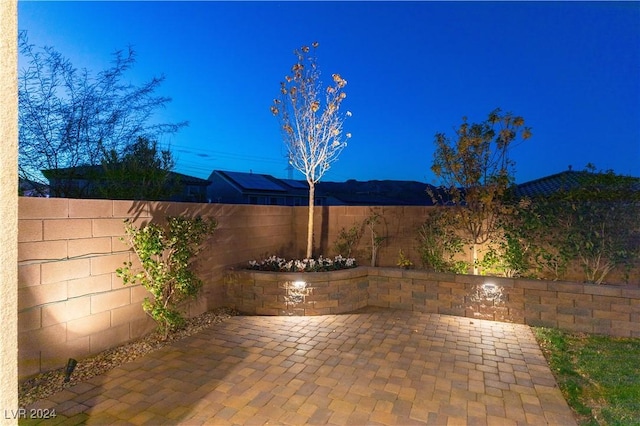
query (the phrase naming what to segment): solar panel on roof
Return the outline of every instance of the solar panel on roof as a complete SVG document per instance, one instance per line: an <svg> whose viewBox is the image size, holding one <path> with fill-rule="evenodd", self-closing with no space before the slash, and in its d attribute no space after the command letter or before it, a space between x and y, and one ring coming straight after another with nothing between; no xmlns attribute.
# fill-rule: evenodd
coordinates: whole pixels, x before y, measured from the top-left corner
<svg viewBox="0 0 640 426"><path fill-rule="evenodd" d="M290 179L282 179L280 180L292 188L307 189L308 189L308 185L306 182Z"/></svg>
<svg viewBox="0 0 640 426"><path fill-rule="evenodd" d="M247 173L233 172L225 172L227 176L234 180L239 185L245 189L257 190L280 191L285 191L285 188L270 180L265 175Z"/></svg>

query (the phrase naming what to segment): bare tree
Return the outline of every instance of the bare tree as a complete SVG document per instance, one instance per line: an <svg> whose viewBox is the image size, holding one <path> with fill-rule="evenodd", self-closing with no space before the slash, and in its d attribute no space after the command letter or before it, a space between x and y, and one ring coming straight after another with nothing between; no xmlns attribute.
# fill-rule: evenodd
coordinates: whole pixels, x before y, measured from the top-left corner
<svg viewBox="0 0 640 426"><path fill-rule="evenodd" d="M155 95L156 91L164 80L164 77L155 77L139 86L123 82L124 74L135 65L135 52L130 48L126 51L115 51L111 66L94 77L86 69L77 70L70 61L52 47L39 49L28 43L26 32L20 32L19 47L26 64L19 74L19 167L20 177L33 181L42 181L40 171L47 169L65 169L69 171L68 182L73 180L75 167L100 164L100 152L113 151L120 152L137 141L139 137L155 139L162 134L175 132L188 123L184 122L175 124L153 123L151 119L154 111L170 102L171 98Z"/></svg>
<svg viewBox="0 0 640 426"><path fill-rule="evenodd" d="M287 146L291 165L299 171L303 173L309 185L309 212L306 257L310 259L313 255L313 224L315 199L315 185L338 157L340 153L347 145L346 140L352 135L343 133L343 124L345 117L352 115L348 110L344 115L339 112L341 104L346 97L344 89L347 83L339 74L332 74L333 84L324 88L320 80L320 74L315 57L310 55L311 48L304 46L294 51L297 60L281 85L281 97L274 100L271 110L274 115L279 117L282 127L284 141ZM315 41L312 45L314 52L318 45Z"/></svg>

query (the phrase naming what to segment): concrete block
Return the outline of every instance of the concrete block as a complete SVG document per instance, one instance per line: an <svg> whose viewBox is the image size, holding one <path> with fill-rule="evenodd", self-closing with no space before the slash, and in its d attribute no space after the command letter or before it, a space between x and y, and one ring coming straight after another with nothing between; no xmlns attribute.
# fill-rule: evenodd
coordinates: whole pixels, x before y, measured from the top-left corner
<svg viewBox="0 0 640 426"><path fill-rule="evenodd" d="M585 288L584 284L569 282L556 282L551 285L549 289L551 289L558 292L558 293L563 292L570 293L576 295L583 293Z"/></svg>
<svg viewBox="0 0 640 426"><path fill-rule="evenodd" d="M109 200L98 200L76 199L69 199L69 217L78 218L92 218L113 217L113 201Z"/></svg>
<svg viewBox="0 0 640 426"><path fill-rule="evenodd" d="M113 217L119 218L123 218L136 216L142 218L150 218L150 211L148 206L148 202L141 201L121 200L112 200L112 211Z"/></svg>
<svg viewBox="0 0 640 426"><path fill-rule="evenodd" d="M41 356L41 352L38 350L27 350L20 348L18 350L18 378L20 382L30 377L34 376L38 374L42 371L40 367Z"/></svg>
<svg viewBox="0 0 640 426"><path fill-rule="evenodd" d="M23 332L38 329L42 327L42 312L40 307L36 307L18 313L18 332Z"/></svg>
<svg viewBox="0 0 640 426"><path fill-rule="evenodd" d="M66 366L69 358L81 360L91 354L88 337L67 341L56 342L42 349L42 354L41 367L42 371L48 371Z"/></svg>
<svg viewBox="0 0 640 426"><path fill-rule="evenodd" d="M33 264L18 264L18 288L36 286L40 285L41 281L40 263Z"/></svg>
<svg viewBox="0 0 640 426"><path fill-rule="evenodd" d="M69 213L68 204L69 200L64 198L49 198L27 197L18 197L18 217L21 219L33 219L56 218L65 218L69 217Z"/></svg>
<svg viewBox="0 0 640 426"><path fill-rule="evenodd" d="M18 262L35 261L49 261L62 260L68 257L67 245L67 241L63 240L56 241L44 241L24 242L18 244Z"/></svg>
<svg viewBox="0 0 640 426"><path fill-rule="evenodd" d="M60 301L63 301L67 299L67 282L57 282L57 283L38 285L40 286L23 287L18 289L18 310L20 311L37 306Z"/></svg>
<svg viewBox="0 0 640 426"><path fill-rule="evenodd" d="M129 261L129 253L120 253L118 254L112 254L101 256L92 257L90 260L90 265L91 275L94 276L105 274L110 274L115 273L116 269L122 267L125 262Z"/></svg>
<svg viewBox="0 0 640 426"><path fill-rule="evenodd" d="M58 262L44 263L41 266L41 280L42 284L46 284L59 282L86 277L90 275L90 259L75 259L73 260L66 260Z"/></svg>
<svg viewBox="0 0 640 426"><path fill-rule="evenodd" d="M18 226L18 243L24 242L39 241L43 240L43 229L42 220L36 219L35 220L19 219Z"/></svg>
<svg viewBox="0 0 640 426"><path fill-rule="evenodd" d="M139 338L148 334L157 328L157 324L153 320L151 317L145 314L145 317L141 319L132 321L130 324L130 331L131 339Z"/></svg>
<svg viewBox="0 0 640 426"><path fill-rule="evenodd" d="M92 223L91 219L45 219L43 222L43 235L45 240L59 240L85 238L91 237L91 231Z"/></svg>
<svg viewBox="0 0 640 426"><path fill-rule="evenodd" d="M99 293L111 290L112 288L112 280L111 275L106 275L93 276L89 276L77 279L67 281L68 297L71 298L77 297L94 293Z"/></svg>
<svg viewBox="0 0 640 426"><path fill-rule="evenodd" d="M618 297L622 295L622 290L620 287L612 286L600 285L588 284L584 284L584 293L588 294L605 296Z"/></svg>
<svg viewBox="0 0 640 426"><path fill-rule="evenodd" d="M149 292L144 286L140 285L130 286L131 292L131 304L141 303L147 298L152 298L152 296Z"/></svg>
<svg viewBox="0 0 640 426"><path fill-rule="evenodd" d="M18 347L25 350L34 351L42 351L47 347L52 345L59 344L66 341L66 324L62 323L23 332L18 334Z"/></svg>
<svg viewBox="0 0 640 426"><path fill-rule="evenodd" d="M80 318L83 318L90 314L90 297L86 296L71 299L61 302L53 304L49 304L42 307L42 326L45 327L56 324L63 323Z"/></svg>
<svg viewBox="0 0 640 426"><path fill-rule="evenodd" d="M529 280L520 279L516 279L514 286L516 288L521 288L529 290L546 290L553 287L548 287L553 285L545 281Z"/></svg>
<svg viewBox="0 0 640 426"><path fill-rule="evenodd" d="M630 314L618 311L603 310L599 310L595 309L597 310L593 310L593 319L606 319L624 322L631 322Z"/></svg>
<svg viewBox="0 0 640 426"><path fill-rule="evenodd" d="M96 294L90 296L90 304L91 314L96 314L102 312L107 311L130 304L131 302L131 288L124 288L117 290L113 290L104 293Z"/></svg>
<svg viewBox="0 0 640 426"><path fill-rule="evenodd" d="M92 237L104 237L106 236L111 237L115 236L117 237L125 235L125 225L122 219L116 218L108 219L110 218L105 218L101 219L100 218L96 219L92 219Z"/></svg>
<svg viewBox="0 0 640 426"><path fill-rule="evenodd" d="M591 317L592 313L591 309L585 308L576 307L568 306L556 306L556 310L558 314L562 314L574 316L579 317Z"/></svg>
<svg viewBox="0 0 640 426"><path fill-rule="evenodd" d="M142 304L135 303L137 304L131 304L119 307L111 310L111 326L118 326L124 324L128 324L132 322L140 320L145 318L147 314L143 311Z"/></svg>
<svg viewBox="0 0 640 426"><path fill-rule="evenodd" d="M70 240L68 242L67 248L69 257L77 257L92 254L110 254L112 251L112 239L109 237L104 237L100 238L86 238Z"/></svg>
<svg viewBox="0 0 640 426"><path fill-rule="evenodd" d="M72 340L83 337L89 336L98 332L106 330L110 327L110 320L111 316L109 311L105 311L100 313L91 315L67 322L67 340Z"/></svg>
<svg viewBox="0 0 640 426"><path fill-rule="evenodd" d="M89 336L90 346L90 351L93 353L97 353L120 345L125 343L131 339L129 324L121 324L123 325L113 326L106 330L98 332Z"/></svg>

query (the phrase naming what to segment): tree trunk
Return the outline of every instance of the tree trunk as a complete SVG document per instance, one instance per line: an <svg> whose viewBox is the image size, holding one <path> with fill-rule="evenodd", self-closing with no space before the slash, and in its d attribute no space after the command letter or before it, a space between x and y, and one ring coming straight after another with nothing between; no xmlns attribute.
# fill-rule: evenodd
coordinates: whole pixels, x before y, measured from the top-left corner
<svg viewBox="0 0 640 426"><path fill-rule="evenodd" d="M478 259L477 244L474 243L472 246L472 253L473 271L473 275L478 275L479 273L478 263Z"/></svg>
<svg viewBox="0 0 640 426"><path fill-rule="evenodd" d="M308 220L307 245L306 254L306 258L312 258L313 246L313 235L314 219L315 183L309 182L309 197Z"/></svg>

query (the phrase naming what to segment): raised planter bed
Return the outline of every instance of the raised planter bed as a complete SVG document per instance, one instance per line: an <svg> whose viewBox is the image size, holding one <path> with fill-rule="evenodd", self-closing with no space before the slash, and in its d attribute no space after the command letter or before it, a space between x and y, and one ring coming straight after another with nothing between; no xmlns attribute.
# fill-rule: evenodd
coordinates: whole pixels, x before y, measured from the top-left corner
<svg viewBox="0 0 640 426"><path fill-rule="evenodd" d="M293 315L302 316L346 313L367 306L368 300L369 270L366 266L357 268L325 272L269 272L245 270L238 271L228 276L225 291L229 302L241 313L259 315Z"/></svg>

